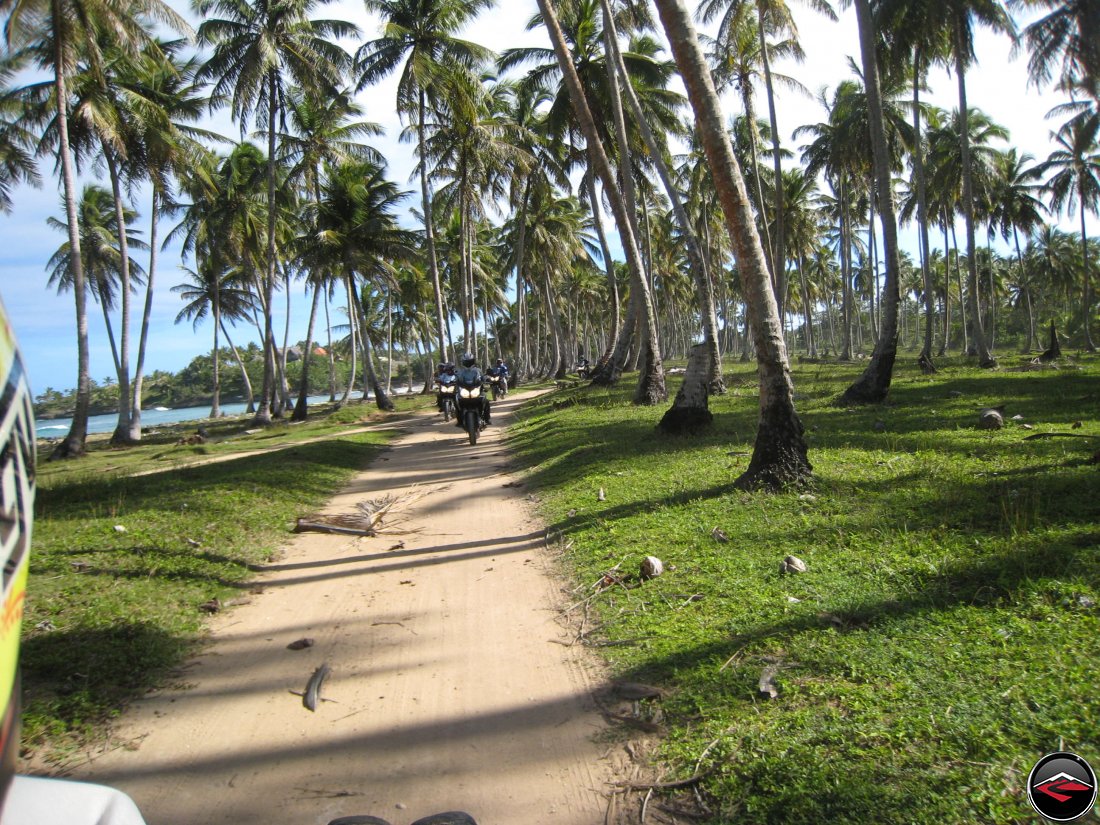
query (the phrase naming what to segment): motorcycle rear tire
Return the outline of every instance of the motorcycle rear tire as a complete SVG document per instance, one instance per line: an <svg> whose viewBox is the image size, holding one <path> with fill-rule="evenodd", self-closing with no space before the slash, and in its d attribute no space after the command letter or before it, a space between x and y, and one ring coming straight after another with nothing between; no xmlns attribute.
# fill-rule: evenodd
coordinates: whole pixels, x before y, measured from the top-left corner
<svg viewBox="0 0 1100 825"><path fill-rule="evenodd" d="M465 428L468 434L470 445L476 445L480 429L480 422L478 412L474 410L467 410L464 415L464 420Z"/></svg>

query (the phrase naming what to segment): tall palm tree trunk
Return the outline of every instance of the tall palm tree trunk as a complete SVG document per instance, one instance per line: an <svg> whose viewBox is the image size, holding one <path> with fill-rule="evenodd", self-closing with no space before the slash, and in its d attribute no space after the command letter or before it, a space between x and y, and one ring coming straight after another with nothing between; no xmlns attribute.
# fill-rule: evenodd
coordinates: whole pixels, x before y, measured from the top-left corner
<svg viewBox="0 0 1100 825"><path fill-rule="evenodd" d="M54 68L60 154L69 238L76 320L78 373L75 406L69 431L49 456L51 460L81 456L85 454L90 401L90 361L89 356L86 282L81 253L74 172L69 139L68 116L68 97L65 69L67 61L62 38L54 37ZM51 0L52 29L56 32L60 29L61 7L59 0Z"/></svg>
<svg viewBox="0 0 1100 825"><path fill-rule="evenodd" d="M332 342L332 331L329 313L329 297L326 290L324 305L326 332L328 369L330 402L336 402L335 361Z"/></svg>
<svg viewBox="0 0 1100 825"><path fill-rule="evenodd" d="M360 339L363 350L363 357L365 384L369 384L375 398L376 407L384 411L391 411L395 408L385 388L381 385L375 369L373 347L368 333L366 319L363 310L365 300L357 306L357 318L359 322ZM364 285L362 298L366 298L366 289Z"/></svg>
<svg viewBox="0 0 1100 825"><path fill-rule="evenodd" d="M918 358L918 364L925 373L937 372L932 356L934 329L934 294L932 286L930 266L930 244L928 228L927 187L925 172L920 105L920 88L924 72L918 68L922 65L921 50L917 49L915 53L915 65L913 87L913 112L914 148L912 153L914 174L917 190L917 216L925 310L923 342L921 352Z"/></svg>
<svg viewBox="0 0 1100 825"><path fill-rule="evenodd" d="M315 285L310 315L307 327L307 332L302 359L302 369L298 397L290 421L305 421L308 415L309 375L309 370L312 356L313 342L313 335L319 300L322 289L319 285Z"/></svg>
<svg viewBox="0 0 1100 825"><path fill-rule="evenodd" d="M526 225L530 184L529 178L524 185L517 217L517 235L515 252L516 260L516 301L515 324L516 332L514 358L516 370L516 383L526 380L528 367L526 348L525 278L524 271L526 248Z"/></svg>
<svg viewBox="0 0 1100 825"><path fill-rule="evenodd" d="M852 269L850 235L851 230L847 199L848 189L845 176L842 172L839 183L841 212L840 221L840 238L841 272L843 280L841 318L843 326L843 348L840 356L841 360L849 360L852 356Z"/></svg>
<svg viewBox="0 0 1100 825"><path fill-rule="evenodd" d="M593 220L603 259L605 271L608 282L608 293L610 301L610 332L606 349L598 360L591 378L593 384L607 386L617 383L621 375L621 360L616 357L621 336L625 334L625 328L621 327L621 301L610 248L603 225L598 195L596 191L592 164L589 164L586 174L588 181L589 200L593 215Z"/></svg>
<svg viewBox="0 0 1100 825"><path fill-rule="evenodd" d="M139 442L142 436L141 413L143 398L144 365L152 310L154 282L157 261L158 223L160 204L160 189L154 182L150 214L149 266L146 276L146 291L132 391L133 397L130 415L130 432L129 437L132 442Z"/></svg>
<svg viewBox="0 0 1100 825"><path fill-rule="evenodd" d="M966 231L968 279L967 306L971 332L971 340L977 352L980 368L995 368L998 364L990 351L978 305L978 283L974 218L973 176L968 126L969 120L965 76L965 57L968 52L963 22L956 21L955 65L959 94L959 117L961 149L963 204Z"/></svg>
<svg viewBox="0 0 1100 825"><path fill-rule="evenodd" d="M629 78L618 42L609 0L602 0L609 49L620 78L627 102L670 201L674 215L685 239L690 267L695 284L703 331L703 344L707 347L706 383L711 394L723 394L725 390L722 374L721 357L718 339L718 328L713 289L702 251L678 190L674 184L664 156L650 127Z"/></svg>
<svg viewBox="0 0 1100 825"><path fill-rule="evenodd" d="M1092 338L1090 329L1092 296L1091 291L1091 276L1089 254L1089 246L1086 231L1085 211L1086 197L1084 175L1079 175L1079 198L1081 225L1081 241L1084 278L1084 299L1082 312L1083 316L1084 344L1085 350L1091 353L1096 351L1096 346Z"/></svg>
<svg viewBox="0 0 1100 825"><path fill-rule="evenodd" d="M897 353L900 264L897 236L897 226L887 145L883 118L881 94L876 56L874 23L869 0L855 0L861 45L862 62L870 116L870 126L874 175L871 203L878 202L880 219L882 227L886 275L879 308L879 333L871 359L863 373L841 396L842 403L873 403L885 400L892 380L892 372Z"/></svg>
<svg viewBox="0 0 1100 825"><path fill-rule="evenodd" d="M651 292L646 281L636 238L631 228L630 216L616 186L613 171L601 144L594 120L572 60L551 0L537 0L551 38L555 53L566 83L574 112L577 117L590 154L596 164L596 169L612 206L634 287L637 292L641 318L646 330L645 340L641 344L644 350L638 386L634 396L634 403L650 405L666 401L667 393Z"/></svg>
<svg viewBox="0 0 1100 825"><path fill-rule="evenodd" d="M285 409L290 406L290 392L287 371L291 309L291 288L289 271L284 271L283 281L286 292L286 312L284 326L283 346L277 354L276 364L277 368L277 384L278 390L276 403L273 409L273 417L281 418Z"/></svg>
<svg viewBox="0 0 1100 825"><path fill-rule="evenodd" d="M240 370L242 375L242 381L245 389L246 397L246 413L251 414L255 412L255 402L252 384L244 362L235 344L233 343L224 323L224 319L219 319L218 323L229 345Z"/></svg>
<svg viewBox="0 0 1100 825"><path fill-rule="evenodd" d="M774 241L774 265L772 273L775 293L781 318L785 308L786 283L785 232L785 211L780 141L770 60L765 34L764 19L765 14L764 5L758 0L757 4L758 18L758 36L760 41L762 65L764 70L773 152L773 161L775 180L775 219L776 231Z"/></svg>
<svg viewBox="0 0 1100 825"><path fill-rule="evenodd" d="M212 397L210 418L216 419L221 416L220 403L220 369L219 346L219 329L221 320L220 301L216 287L212 296L212 312L214 322L212 360L213 379L212 384Z"/></svg>
<svg viewBox="0 0 1100 825"><path fill-rule="evenodd" d="M752 458L748 469L736 482L740 488L779 487L806 480L811 472L802 424L794 408L792 381L783 337L779 310L771 285L755 221L737 160L725 128L717 94L689 13L682 0L656 0L660 17L685 83L731 236L736 246L742 289L752 320L760 380L760 419Z"/></svg>
<svg viewBox="0 0 1100 825"><path fill-rule="evenodd" d="M425 137L426 95L422 88L419 92L418 119L418 153L420 161L420 176L425 237L429 267L432 283L436 317L440 361L448 361L446 343L445 320L432 214L431 192L428 181Z"/></svg>
<svg viewBox="0 0 1100 825"><path fill-rule="evenodd" d="M393 360L393 303L392 288L387 285L386 298L387 334L387 360L385 390L387 394L392 394Z"/></svg>
<svg viewBox="0 0 1100 825"><path fill-rule="evenodd" d="M543 288L548 326L550 330L552 343L550 350L549 366L547 373L557 379L564 378L566 369L563 356L563 335L559 315L553 300L553 291L549 268L545 266L543 276Z"/></svg>
<svg viewBox="0 0 1100 825"><path fill-rule="evenodd" d="M356 302L350 276L345 276L345 284L348 303L349 335L351 355L351 361L349 374L343 396L337 407L342 407L348 404L356 377L357 365L356 320Z"/></svg>
<svg viewBox="0 0 1100 825"><path fill-rule="evenodd" d="M119 356L117 364L118 386L118 422L109 442L116 445L130 443L131 387L129 373L130 267L128 237L126 229L125 211L116 157L111 149L104 145L104 154L112 188L118 235L120 258L120 313Z"/></svg>
<svg viewBox="0 0 1100 825"><path fill-rule="evenodd" d="M264 369L259 407L252 422L253 426L269 426L272 422L272 399L275 393L275 343L273 327L273 298L276 267L275 255L276 193L276 167L275 154L276 132L277 87L275 71L270 71L268 75L269 96L268 127L267 190L267 237L265 270L263 284L264 342Z"/></svg>

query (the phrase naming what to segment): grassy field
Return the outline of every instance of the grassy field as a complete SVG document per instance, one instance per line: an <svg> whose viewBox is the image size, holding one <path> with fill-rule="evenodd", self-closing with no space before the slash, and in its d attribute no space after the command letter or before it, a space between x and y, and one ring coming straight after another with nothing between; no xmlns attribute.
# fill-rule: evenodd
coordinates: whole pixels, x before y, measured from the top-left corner
<svg viewBox="0 0 1100 825"><path fill-rule="evenodd" d="M397 399L397 415L383 416L372 406L354 404L336 412L324 406L301 425L280 424L249 433L247 420L204 422L209 437L205 445L178 445L179 438L195 433L197 421L159 429L136 448L112 449L103 438L92 439L88 457L68 462L40 462L33 547L21 658L24 692L24 755L63 765L80 747L105 735L110 721L129 700L166 680L203 637L204 603L246 598L255 566L272 558L287 539L295 518L326 502L392 435L386 432L349 433L361 424L392 420L399 427L400 414L424 406L423 397ZM219 462L192 466L213 458Z"/></svg>
<svg viewBox="0 0 1100 825"><path fill-rule="evenodd" d="M668 571L658 579L602 589L590 600L596 631L585 638L604 644L620 677L661 686L665 698L641 712L663 723L657 754L666 781L704 775L698 786L712 822L906 822L910 823L1035 822L1025 791L1026 775L1040 755L1064 748L1100 764L1100 468L1089 460L1100 447L1100 359L1047 372L985 372L947 361L939 374L925 378L908 359L899 365L888 404L852 409L833 405L859 368L796 364L797 401L808 435L815 478L811 488L778 494L737 492L731 483L749 463L757 417L755 368L740 364L726 376L731 393L711 401L715 427L706 437L668 439L654 429L664 410L631 406L631 379L612 391L582 387L555 394L529 406L510 437L553 530L560 531L578 581L591 585L611 568L635 574L644 555L658 555ZM976 430L979 408L1005 404L1004 430ZM807 573L782 576L779 564L789 553L806 561ZM758 682L767 667L776 675L777 699L762 698ZM1024 440L1047 431L1095 437Z"/></svg>

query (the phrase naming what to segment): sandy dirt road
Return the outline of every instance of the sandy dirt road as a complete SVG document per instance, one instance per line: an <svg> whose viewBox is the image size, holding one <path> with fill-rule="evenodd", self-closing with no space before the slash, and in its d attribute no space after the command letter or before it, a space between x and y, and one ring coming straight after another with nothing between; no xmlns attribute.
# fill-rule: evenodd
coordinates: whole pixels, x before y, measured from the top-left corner
<svg viewBox="0 0 1100 825"><path fill-rule="evenodd" d="M524 487L511 487L500 432L521 395L494 405L494 424L472 448L463 432L430 414L400 424L406 432L330 503L327 513L353 513L358 502L390 494L411 494L385 522L393 532L370 538L312 534L295 535L284 555L259 577L265 592L214 620L212 645L184 669L181 686L138 701L120 722L115 741L135 744L99 755L74 776L119 787L134 797L150 825L212 825L216 823L310 825L353 814L374 814L401 825L442 810L465 809L482 825L593 825L603 822L606 767L595 739L605 726L589 699L598 675L579 649L555 643L567 636L554 620L561 592L548 567L543 531L532 517ZM306 709L300 696L313 670L324 662L332 668L315 713ZM286 645L305 636L316 640L312 648L292 652Z"/></svg>

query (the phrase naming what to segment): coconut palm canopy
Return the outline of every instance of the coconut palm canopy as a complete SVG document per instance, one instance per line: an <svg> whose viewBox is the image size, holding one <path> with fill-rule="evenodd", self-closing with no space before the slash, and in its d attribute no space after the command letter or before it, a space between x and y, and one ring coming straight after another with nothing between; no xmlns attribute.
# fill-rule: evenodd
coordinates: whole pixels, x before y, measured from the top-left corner
<svg viewBox="0 0 1100 825"><path fill-rule="evenodd" d="M363 374L423 369L461 349L513 361L520 378L569 372L580 352L600 364L604 381L640 366L639 402L663 402L662 360L684 358L698 339L709 343L711 392L720 392L721 359L753 355L752 305L707 152L656 5L618 0L546 0L495 7L486 0L372 0L353 26L344 6L312 0L204 0L188 11L198 36L170 7L148 0L123 8L87 0L2 0L7 47L0 76L0 209L11 211L0 232L22 233L38 201L70 238L64 253L20 247L22 276L4 289L18 327L31 280L46 302L46 267L77 313L76 388L85 393L94 354L111 351L119 382L119 440L140 438L141 377L188 325L176 328L178 266L191 272L190 317L198 321L202 291L249 296L221 319L238 340L258 342L257 421L289 413L293 395L334 375L321 360L355 356ZM1037 346L1036 326L1054 318L1069 342L1091 349L1095 324L1097 83L1087 6L945 0L937 6L869 2L862 44L854 13L822 4L713 2L689 10L704 31L699 43L730 134L749 210L740 224L759 242L785 352L824 357L871 355L895 339L899 358L968 352L991 365L1000 353ZM1017 89L988 85L987 54L1019 52ZM1026 124L1013 125L1001 102L1044 99ZM892 258L887 198L896 206L900 255ZM313 369L289 368L285 353L297 343ZM81 201L81 184L95 178L97 206ZM881 167L871 163L875 128L883 129ZM79 454L83 435L76 420L66 451ZM39 356L31 327L24 334L32 362ZM63 210L47 192L61 180ZM43 366L54 384L72 381ZM868 78L867 50L879 69Z"/></svg>

